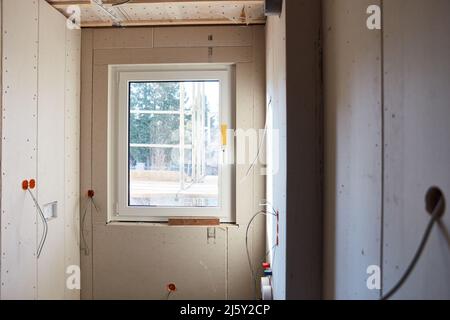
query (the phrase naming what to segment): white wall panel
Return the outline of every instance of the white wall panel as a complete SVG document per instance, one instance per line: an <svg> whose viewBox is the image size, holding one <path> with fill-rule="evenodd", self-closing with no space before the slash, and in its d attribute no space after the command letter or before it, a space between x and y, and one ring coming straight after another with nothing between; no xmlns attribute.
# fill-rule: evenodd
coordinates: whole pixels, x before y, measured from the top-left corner
<svg viewBox="0 0 450 320"><path fill-rule="evenodd" d="M324 2L324 61L325 89L325 229L325 297L341 299L377 299L380 292L366 288L367 267L371 265L380 265L381 207L381 177L382 145L381 106L381 32L377 30L369 30L366 26L366 10L369 5L379 3L379 1L344 0L336 1L330 0Z"/></svg>
<svg viewBox="0 0 450 320"><path fill-rule="evenodd" d="M81 31L66 29L66 52L65 85L65 269L70 266L80 266L80 222L79 211L81 206L80 201L80 148L80 85ZM66 288L65 299L80 299L80 290L70 290Z"/></svg>
<svg viewBox="0 0 450 320"><path fill-rule="evenodd" d="M2 42L3 52L2 79L3 87L2 132L1 257L1 299L78 299L79 291L66 291L66 265L79 265L78 233L79 197L79 103L80 31L66 31L66 19L45 1L17 1L7 0L2 2ZM41 256L37 258L37 247L43 232L43 226L29 194L21 189L21 181L37 179L37 188L33 190L41 207L57 201L57 217L49 221L49 231Z"/></svg>
<svg viewBox="0 0 450 320"><path fill-rule="evenodd" d="M39 1L39 61L38 68L39 72L38 105L38 168L37 191L38 201L42 209L47 204L57 201L57 217L48 221L48 235L40 257L38 261L38 299L56 299L64 297L65 276L64 269L64 217L65 213L64 192L64 127L65 55L65 18L44 1ZM41 237L43 230L41 221L39 219L38 240Z"/></svg>
<svg viewBox="0 0 450 320"><path fill-rule="evenodd" d="M277 135L268 134L268 147L267 154L268 158L267 199L280 213L279 228L279 232L281 236L279 247L272 249L276 243L277 225L276 218L271 216L267 217L267 227L268 231L267 250L270 250L269 258L274 272L273 279L273 291L274 299L281 300L286 298L286 214L286 179L287 175L286 170L286 31L285 26L286 20L286 14L285 9L280 17L268 17L266 28L266 33L267 85L268 123L268 130L277 130Z"/></svg>
<svg viewBox="0 0 450 320"><path fill-rule="evenodd" d="M3 106L2 129L2 146L1 241L1 299L33 299L37 297L37 270L36 253L37 247L36 232L37 214L30 196L21 189L21 180L36 178L37 170L36 166L37 130L37 106L38 34L38 5L36 1L28 0L3 0L3 7L3 57Z"/></svg>
<svg viewBox="0 0 450 320"><path fill-rule="evenodd" d="M401 299L450 299L450 244L446 235L450 227L449 203L450 199L450 41L449 33L450 23L448 16L450 12L450 2L446 0L397 0L384 2L384 15L385 111L385 178L384 209L383 284L383 292L386 293L399 279L410 262L417 248L430 217L425 210L425 195L429 187L434 186L440 187L446 197L447 211L442 220L441 228L435 227L422 257L407 282L394 298Z"/></svg>

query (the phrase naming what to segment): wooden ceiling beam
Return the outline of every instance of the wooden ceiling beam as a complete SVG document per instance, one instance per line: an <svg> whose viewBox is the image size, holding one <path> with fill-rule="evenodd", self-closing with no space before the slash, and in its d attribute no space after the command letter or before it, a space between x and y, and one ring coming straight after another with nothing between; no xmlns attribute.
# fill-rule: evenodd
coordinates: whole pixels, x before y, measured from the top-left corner
<svg viewBox="0 0 450 320"><path fill-rule="evenodd" d="M175 3L198 2L225 2L223 3L230 2L254 3L264 3L264 0L194 0L136 0L132 0L127 4L145 4L168 3ZM46 0L50 4L56 6L65 5L63 6L74 5L90 5L92 1L88 0ZM103 0L103 4L113 4L121 2L120 0Z"/></svg>
<svg viewBox="0 0 450 320"><path fill-rule="evenodd" d="M195 19L189 20L187 19L183 20L153 20L127 21L121 22L121 27L131 27L154 26L172 26L195 25L248 25L244 22L233 22L227 19L223 19L205 20ZM81 27L84 28L107 27L112 27L111 22L103 21L94 21L82 23ZM250 24L252 25L265 24L267 20L260 19L262 20L252 20Z"/></svg>

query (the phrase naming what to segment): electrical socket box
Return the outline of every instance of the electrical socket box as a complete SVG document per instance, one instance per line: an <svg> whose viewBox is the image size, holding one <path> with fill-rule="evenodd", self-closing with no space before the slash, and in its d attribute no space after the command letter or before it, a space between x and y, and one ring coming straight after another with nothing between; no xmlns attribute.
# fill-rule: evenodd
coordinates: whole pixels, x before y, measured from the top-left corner
<svg viewBox="0 0 450 320"><path fill-rule="evenodd" d="M57 209L58 205L57 201L43 205L43 213L46 220L49 221L57 218L58 214L58 210Z"/></svg>

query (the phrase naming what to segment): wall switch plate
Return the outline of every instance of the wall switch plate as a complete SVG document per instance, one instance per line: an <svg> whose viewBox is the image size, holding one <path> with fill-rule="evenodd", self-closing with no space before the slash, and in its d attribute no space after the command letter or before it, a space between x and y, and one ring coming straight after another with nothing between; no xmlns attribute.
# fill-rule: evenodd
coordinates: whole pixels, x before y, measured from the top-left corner
<svg viewBox="0 0 450 320"><path fill-rule="evenodd" d="M216 242L216 228L209 227L208 229L207 227L207 243L210 244L215 244Z"/></svg>
<svg viewBox="0 0 450 320"><path fill-rule="evenodd" d="M58 214L57 209L58 204L56 200L55 202L47 203L49 204L44 205L43 209L43 213L46 220L49 221L57 218Z"/></svg>

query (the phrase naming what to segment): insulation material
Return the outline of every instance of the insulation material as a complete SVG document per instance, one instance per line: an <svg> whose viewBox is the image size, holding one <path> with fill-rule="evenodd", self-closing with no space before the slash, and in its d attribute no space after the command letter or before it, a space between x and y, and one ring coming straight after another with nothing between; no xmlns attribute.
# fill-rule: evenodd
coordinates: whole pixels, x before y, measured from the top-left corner
<svg viewBox="0 0 450 320"><path fill-rule="evenodd" d="M265 22L264 5L264 1L235 1L177 2L155 3L131 3L115 6L108 4L104 4L100 1L96 4L84 5L80 6L81 12L81 22L83 27L104 26L118 25L123 26L152 25L162 25L211 24L259 24ZM54 6L67 15L68 5L59 4Z"/></svg>

